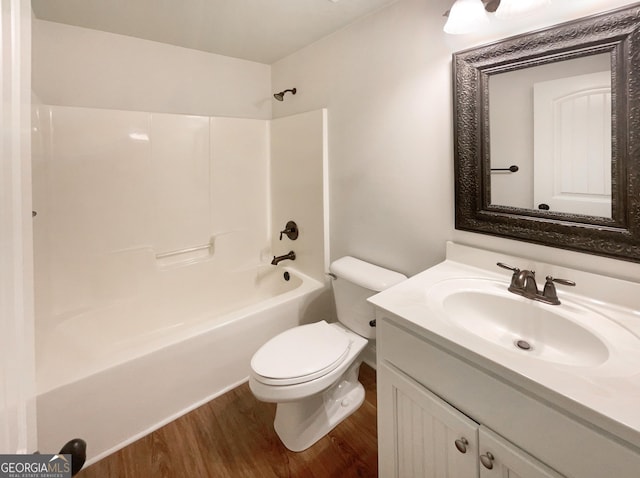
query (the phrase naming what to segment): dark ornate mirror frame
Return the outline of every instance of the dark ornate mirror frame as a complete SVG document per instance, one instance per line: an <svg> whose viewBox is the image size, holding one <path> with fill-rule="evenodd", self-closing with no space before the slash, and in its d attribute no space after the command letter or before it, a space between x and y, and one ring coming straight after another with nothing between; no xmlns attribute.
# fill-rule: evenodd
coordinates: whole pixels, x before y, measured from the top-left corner
<svg viewBox="0 0 640 478"><path fill-rule="evenodd" d="M640 262L640 3L633 6L562 24L543 30L510 38L492 44L455 53L453 59L455 124L454 128L456 229L499 236L632 261ZM495 205L490 204L489 81L491 75L599 53L610 53L612 76L612 218L596 217Z"/></svg>

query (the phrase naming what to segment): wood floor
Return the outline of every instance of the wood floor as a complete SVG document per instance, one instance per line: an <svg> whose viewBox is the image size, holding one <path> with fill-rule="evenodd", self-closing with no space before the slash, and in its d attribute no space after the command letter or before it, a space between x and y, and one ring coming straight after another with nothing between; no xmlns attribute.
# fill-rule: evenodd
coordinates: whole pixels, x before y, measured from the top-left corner
<svg viewBox="0 0 640 478"><path fill-rule="evenodd" d="M245 384L208 403L80 472L78 478L110 477L125 478L213 477L218 478L262 478L281 477L324 478L377 477L376 377L374 370L364 364L360 367L360 380L366 391L365 402L357 411L311 448L299 453L290 452L282 445L273 429L276 405L257 401Z"/></svg>

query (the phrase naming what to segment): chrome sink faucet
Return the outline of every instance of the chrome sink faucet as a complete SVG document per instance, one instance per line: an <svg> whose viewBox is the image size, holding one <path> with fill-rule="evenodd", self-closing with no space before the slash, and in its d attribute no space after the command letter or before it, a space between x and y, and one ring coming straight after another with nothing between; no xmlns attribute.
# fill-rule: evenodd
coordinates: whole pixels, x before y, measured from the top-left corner
<svg viewBox="0 0 640 478"><path fill-rule="evenodd" d="M497 265L502 268L513 271L510 285L508 288L509 291L527 298L552 305L558 305L561 303L557 295L555 284L556 283L568 286L576 286L575 282L569 280L554 278L550 275L546 277L546 281L543 290L539 292L535 276L535 271L525 270L521 270L498 261Z"/></svg>

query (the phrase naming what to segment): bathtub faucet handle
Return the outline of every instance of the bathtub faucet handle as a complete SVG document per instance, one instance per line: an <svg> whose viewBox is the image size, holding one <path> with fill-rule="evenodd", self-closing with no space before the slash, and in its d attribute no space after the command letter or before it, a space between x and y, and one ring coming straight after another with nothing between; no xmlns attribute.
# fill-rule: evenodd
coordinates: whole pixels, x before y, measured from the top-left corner
<svg viewBox="0 0 640 478"><path fill-rule="evenodd" d="M283 236L283 234L288 236L287 237L291 240L295 240L298 238L299 232L297 224L293 221L287 221L286 225L284 230L280 232L279 240L282 240Z"/></svg>

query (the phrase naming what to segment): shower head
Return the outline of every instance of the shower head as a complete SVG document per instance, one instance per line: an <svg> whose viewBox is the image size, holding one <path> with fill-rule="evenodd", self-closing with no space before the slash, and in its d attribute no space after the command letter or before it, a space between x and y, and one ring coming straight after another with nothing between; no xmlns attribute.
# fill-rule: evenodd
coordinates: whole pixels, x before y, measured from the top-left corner
<svg viewBox="0 0 640 478"><path fill-rule="evenodd" d="M293 89L287 89L281 92L277 93L273 95L275 99L279 101L283 101L285 93L290 92L294 95L296 94L297 90L296 88L291 88Z"/></svg>

